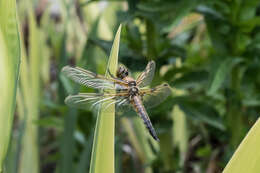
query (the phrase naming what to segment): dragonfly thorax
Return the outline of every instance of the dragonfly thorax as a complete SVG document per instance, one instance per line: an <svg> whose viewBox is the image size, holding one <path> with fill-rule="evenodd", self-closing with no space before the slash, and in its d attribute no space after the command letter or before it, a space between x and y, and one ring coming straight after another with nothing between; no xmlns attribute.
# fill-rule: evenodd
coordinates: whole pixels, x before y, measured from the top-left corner
<svg viewBox="0 0 260 173"><path fill-rule="evenodd" d="M136 81L134 79L133 81L129 81L128 84L129 88L130 87L136 86Z"/></svg>
<svg viewBox="0 0 260 173"><path fill-rule="evenodd" d="M130 87L128 93L129 91L129 95L132 96L136 96L139 92L139 91L138 87L134 86L132 87Z"/></svg>

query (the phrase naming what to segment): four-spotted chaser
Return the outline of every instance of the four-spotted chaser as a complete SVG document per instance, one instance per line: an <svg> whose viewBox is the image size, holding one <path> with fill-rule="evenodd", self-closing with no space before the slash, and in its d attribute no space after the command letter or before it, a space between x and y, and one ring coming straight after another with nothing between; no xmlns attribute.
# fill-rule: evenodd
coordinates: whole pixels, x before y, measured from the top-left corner
<svg viewBox="0 0 260 173"><path fill-rule="evenodd" d="M164 100L171 94L171 90L168 84L164 84L157 86L153 88L145 88L145 86L149 85L154 77L155 67L155 61L150 61L147 65L145 70L138 76L136 80L129 76L127 68L120 66L115 77L110 74L111 77L106 77L78 67L72 67L66 66L61 70L66 76L78 83L93 88L98 89L102 89L102 93L80 93L76 95L70 95L65 99L65 103L70 106L79 107L84 107L90 104L93 106L106 103L109 103L105 106L107 107L115 103L116 109L121 107L131 106L137 113L142 119L146 127L151 135L155 140L159 141L155 131L149 118L145 107L152 107L159 104ZM107 92L112 90L115 92Z"/></svg>

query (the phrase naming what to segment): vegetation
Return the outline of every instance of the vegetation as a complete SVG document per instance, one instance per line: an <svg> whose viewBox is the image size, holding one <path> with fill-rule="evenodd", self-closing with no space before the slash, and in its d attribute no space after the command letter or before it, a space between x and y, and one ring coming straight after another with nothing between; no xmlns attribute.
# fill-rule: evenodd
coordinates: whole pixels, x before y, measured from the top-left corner
<svg viewBox="0 0 260 173"><path fill-rule="evenodd" d="M196 173L201 172L213 173L217 172L234 173L245 170L252 172L259 172L259 124L258 120L260 109L260 2L256 0L240 0L230 1L208 0L132 0L101 1L95 0L51 0L21 0L17 1L17 21L15 1L0 0L0 157L0 171L11 173L32 172L60 172L64 173L103 172L104 168L108 172L143 172L147 173L160 172ZM150 60L156 61L156 72L151 87L166 82L172 87L172 95L158 107L147 110L160 139L159 144L150 137L141 120L133 111L124 113L115 111L116 115L96 116L97 112L71 108L64 104L64 100L67 95L79 92L98 92L76 84L61 73L61 69L66 65L75 65L103 75L109 67L113 74L117 63L122 63L132 71L131 75L135 77L142 71ZM19 83L17 79L19 68L20 49L21 51L21 65ZM120 41L119 45L119 34L115 34L122 23ZM105 121L111 128L95 122ZM18 86L16 99L17 105L15 112L15 99L17 82ZM104 131L109 130L109 136L102 134L102 127ZM242 144L241 142L249 130L254 125ZM9 141L12 126L12 137ZM20 28L21 42L18 32ZM240 143L240 147L232 157Z"/></svg>
<svg viewBox="0 0 260 173"><path fill-rule="evenodd" d="M0 1L0 78L1 82L0 89L0 99L1 97L0 106L0 173L3 171L4 164L3 163L6 157L8 148L9 141L11 137L12 123L14 118L15 106L15 102L17 86L18 77L20 61L20 46L18 28L16 16L16 2L12 0L7 2Z"/></svg>

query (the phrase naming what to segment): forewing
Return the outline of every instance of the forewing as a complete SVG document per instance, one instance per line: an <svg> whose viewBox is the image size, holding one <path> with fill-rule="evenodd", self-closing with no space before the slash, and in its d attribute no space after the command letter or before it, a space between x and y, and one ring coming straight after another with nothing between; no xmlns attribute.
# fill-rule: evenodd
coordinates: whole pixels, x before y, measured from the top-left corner
<svg viewBox="0 0 260 173"><path fill-rule="evenodd" d="M146 108L149 108L154 107L158 105L164 101L170 94L171 96L171 89L169 85L165 83L165 84L160 85L155 87L156 88L144 89L140 89L140 94L142 98L143 103Z"/></svg>
<svg viewBox="0 0 260 173"><path fill-rule="evenodd" d="M141 87L142 87L146 86L150 84L154 76L155 68L155 63L154 61L150 61L147 65L145 70L139 75L136 81L138 86Z"/></svg>
<svg viewBox="0 0 260 173"><path fill-rule="evenodd" d="M115 83L119 85L126 85L128 84L120 80L111 78L107 78L101 75L99 75L90 71L77 67L75 67L65 66L62 70L63 73L68 77L76 82L80 84L82 84L88 87L99 89L115 89Z"/></svg>

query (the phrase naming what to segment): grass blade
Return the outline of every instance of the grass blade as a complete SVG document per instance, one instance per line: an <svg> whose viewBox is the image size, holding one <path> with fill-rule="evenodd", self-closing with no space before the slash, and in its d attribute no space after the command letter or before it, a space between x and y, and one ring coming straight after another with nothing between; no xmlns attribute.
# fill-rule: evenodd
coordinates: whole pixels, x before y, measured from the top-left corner
<svg viewBox="0 0 260 173"><path fill-rule="evenodd" d="M75 141L73 138L77 120L77 110L75 109L69 109L69 110L66 116L65 121L64 129L61 147L61 155L62 153L61 162L61 173L68 173L73 172L73 156L75 149Z"/></svg>
<svg viewBox="0 0 260 173"><path fill-rule="evenodd" d="M99 113L98 113L96 125L92 152L90 168L90 173L99 173L106 172L113 173L114 171L114 142L115 120L115 107L111 106L105 110L105 108L101 106ZM116 73L118 61L118 57L120 37L121 29L121 25L120 25L116 34L111 51L108 63L106 72L106 76L109 76L108 71L110 71L114 76Z"/></svg>
<svg viewBox="0 0 260 173"><path fill-rule="evenodd" d="M39 171L39 167L38 138L38 127L34 122L38 120L39 113L40 79L40 61L41 57L40 52L40 46L42 43L41 34L39 29L36 24L36 21L34 17L32 8L29 8L28 14L29 16L29 25L30 29L29 38L29 57L27 61L24 45L22 45L22 54L21 73L21 77L20 84L21 90L19 90L23 96L23 101L18 103L18 107L24 107L24 113L19 114L21 120L24 124L24 130L22 135L21 154L19 166L19 172L22 173L32 172L36 173Z"/></svg>
<svg viewBox="0 0 260 173"><path fill-rule="evenodd" d="M248 133L247 135L241 143L224 170L223 173L246 173L244 172L252 173L256 173L260 172L260 163L259 165L260 159L260 150L259 148L260 144L260 140L259 136L260 132L260 119L258 119L258 120Z"/></svg>
<svg viewBox="0 0 260 173"><path fill-rule="evenodd" d="M188 147L188 141L189 137L188 133L187 122L186 117L184 113L179 107L178 105L175 105L173 108L171 115L172 118L174 123L173 130L173 136L175 137L173 143L174 141L174 145L178 147L180 152L180 163L181 167L184 163L185 161L185 155L187 151Z"/></svg>
<svg viewBox="0 0 260 173"><path fill-rule="evenodd" d="M16 0L11 0L9 1L0 1L0 79L2 82L0 88L0 96L1 100L0 107L0 164L0 172L4 171L3 170L3 163L5 159L8 148L9 141L11 136L11 131L13 119L15 108L15 103L17 84L19 70L20 58L20 49L19 36L16 15Z"/></svg>

